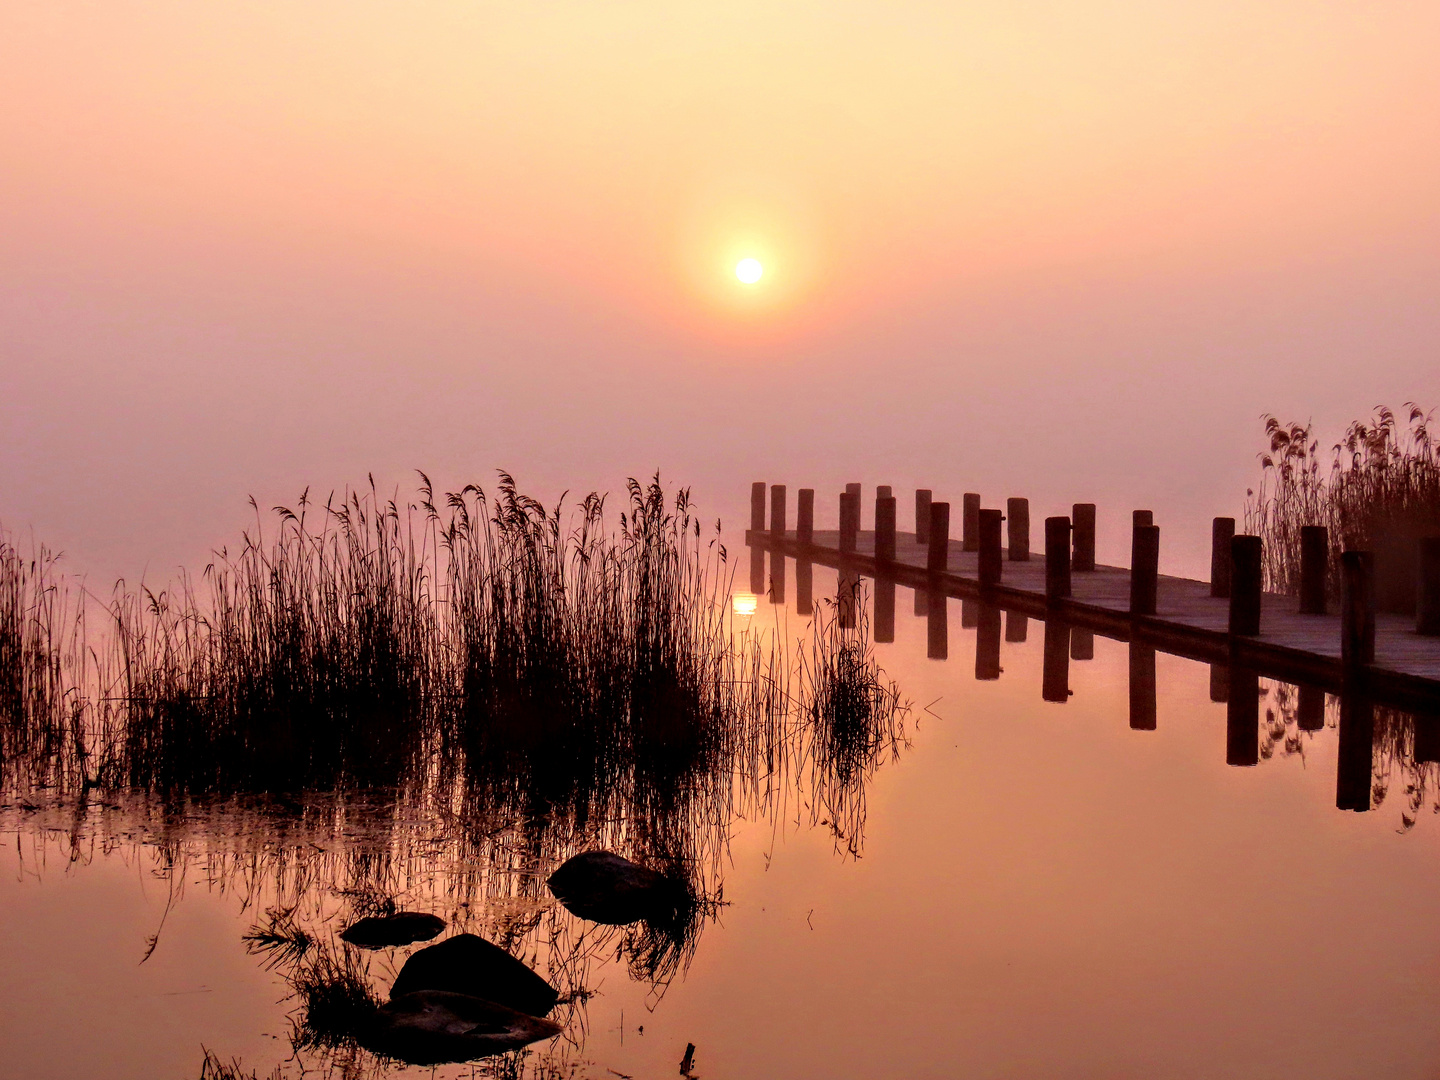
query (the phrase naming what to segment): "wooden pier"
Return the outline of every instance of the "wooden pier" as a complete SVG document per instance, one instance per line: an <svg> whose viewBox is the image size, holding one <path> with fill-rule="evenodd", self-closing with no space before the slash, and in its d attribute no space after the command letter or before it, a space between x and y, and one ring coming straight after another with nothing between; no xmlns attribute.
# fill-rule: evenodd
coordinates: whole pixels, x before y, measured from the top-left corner
<svg viewBox="0 0 1440 1080"><path fill-rule="evenodd" d="M1318 600L1311 584L1320 571L1308 566L1301 599L1259 592L1259 538L1235 536L1231 519L1216 519L1213 530L1215 557L1212 583L1159 574L1160 532L1148 510L1134 512L1134 571L1094 563L1094 505L1078 504L1070 517L1045 520L1045 547L1031 548L1028 503L1010 499L1005 511L981 509L979 496L966 495L960 515L926 491L916 492L915 531L897 531L897 502L886 487L878 490L874 508L879 529L860 530L860 490L852 484L840 498L840 529L816 530L813 525L814 492L799 491L797 528L788 528L784 487L756 484L752 492L752 522L745 539L752 551L752 587L784 600L784 556L797 559L796 584L807 593L813 563L839 569L842 583L866 576L891 589L895 583L917 590L916 614L924 612L923 595L958 597L995 609L1138 645L1132 652L1132 674L1146 675L1146 648L1213 664L1223 680L1229 668L1334 693L1362 691L1369 700L1433 716L1440 711L1440 635L1416 632L1434 615L1424 610L1424 582L1419 616L1376 614L1369 555L1345 553L1346 594L1336 612L1326 613L1322 588ZM1307 540L1307 558L1324 558L1324 550ZM772 553L770 580L764 580L764 552ZM998 629L980 645L998 649ZM960 537L949 536L950 520L963 527ZM992 664L977 656L977 668L998 666L998 654ZM1011 525L1002 549L1001 520ZM1153 686L1153 652L1147 664Z"/></svg>

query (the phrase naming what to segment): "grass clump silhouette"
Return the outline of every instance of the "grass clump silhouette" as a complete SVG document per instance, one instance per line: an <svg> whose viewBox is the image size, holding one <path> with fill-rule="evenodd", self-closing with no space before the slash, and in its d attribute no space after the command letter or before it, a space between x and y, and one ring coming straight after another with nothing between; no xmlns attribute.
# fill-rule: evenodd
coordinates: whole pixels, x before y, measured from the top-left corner
<svg viewBox="0 0 1440 1080"><path fill-rule="evenodd" d="M1261 456L1262 480L1258 489L1246 493L1245 530L1263 538L1266 589L1288 595L1298 595L1300 580L1300 529L1307 524L1327 526L1331 553L1327 590L1333 601L1340 594L1340 552L1364 549L1375 553L1377 602L1381 610L1405 613L1414 612L1416 552L1419 537L1440 534L1440 448L1431 435L1432 414L1407 402L1408 427L1401 424L1390 408L1379 408L1371 419L1352 422L1332 449L1330 468L1324 470L1318 441L1310 424L1282 423L1273 416L1264 417L1269 450Z"/></svg>

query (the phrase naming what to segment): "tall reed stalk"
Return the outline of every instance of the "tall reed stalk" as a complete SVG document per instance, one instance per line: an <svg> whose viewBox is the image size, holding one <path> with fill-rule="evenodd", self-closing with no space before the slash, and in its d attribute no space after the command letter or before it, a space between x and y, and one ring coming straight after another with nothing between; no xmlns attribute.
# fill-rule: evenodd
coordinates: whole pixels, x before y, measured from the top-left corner
<svg viewBox="0 0 1440 1080"><path fill-rule="evenodd" d="M1262 477L1258 490L1247 492L1245 530L1263 538L1266 589L1288 595L1298 595L1300 579L1300 536L1302 525L1327 526L1331 553L1327 586L1332 599L1339 599L1339 554L1346 550L1369 550L1376 554L1377 600L1382 610L1404 612L1414 611L1414 570L1419 537L1440 534L1440 449L1429 431L1433 415L1408 402L1408 427L1402 427L1390 409L1381 407L1371 419L1352 422L1332 449L1329 469L1323 469L1319 443L1310 424L1283 424L1272 415L1264 418L1269 451L1261 455Z"/></svg>

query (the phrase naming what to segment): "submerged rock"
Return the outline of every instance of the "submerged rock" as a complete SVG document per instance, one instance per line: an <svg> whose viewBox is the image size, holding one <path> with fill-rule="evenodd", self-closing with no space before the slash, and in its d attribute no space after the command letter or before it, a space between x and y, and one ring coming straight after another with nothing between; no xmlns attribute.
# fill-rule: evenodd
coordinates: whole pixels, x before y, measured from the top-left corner
<svg viewBox="0 0 1440 1080"><path fill-rule="evenodd" d="M344 930L340 936L347 942L362 948L374 949L407 945L415 942L433 939L446 927L445 921L432 914L417 912L397 912L387 916L372 916L361 919Z"/></svg>
<svg viewBox="0 0 1440 1080"><path fill-rule="evenodd" d="M562 1027L553 1022L473 996L434 990L420 990L395 997L377 1010L375 1027L361 1035L361 1043L371 1050L418 1066L466 1061L507 1051L560 1034Z"/></svg>
<svg viewBox="0 0 1440 1080"><path fill-rule="evenodd" d="M552 892L569 911L582 918L608 925L625 925L642 920L665 920L673 916L684 888L670 878L609 852L595 851L574 856L553 873L547 882Z"/></svg>
<svg viewBox="0 0 1440 1080"><path fill-rule="evenodd" d="M538 1017L547 1014L558 999L558 992L546 980L504 950L476 935L464 933L414 952L404 964L391 989L392 1000L421 991L438 991L474 997Z"/></svg>

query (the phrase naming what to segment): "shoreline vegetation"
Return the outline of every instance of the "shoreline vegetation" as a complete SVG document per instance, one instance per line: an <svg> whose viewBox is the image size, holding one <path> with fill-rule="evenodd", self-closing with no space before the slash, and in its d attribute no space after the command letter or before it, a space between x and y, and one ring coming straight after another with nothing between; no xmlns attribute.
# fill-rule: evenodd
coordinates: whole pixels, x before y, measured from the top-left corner
<svg viewBox="0 0 1440 1080"><path fill-rule="evenodd" d="M191 874L238 894L261 918L246 944L293 985L295 1050L355 1062L364 1052L325 1013L333 991L373 995L379 988L337 938L339 927L359 916L420 907L496 943L561 987L560 1018L579 1045L592 966L617 957L656 1001L693 958L701 931L721 910L728 837L737 818L808 819L831 833L837 850L859 856L870 776L905 746L908 708L876 662L866 619L844 627L836 600L822 601L798 640L733 612L727 551L693 514L688 493L632 481L613 528L602 497L591 494L570 511L540 506L503 474L493 497L474 485L437 498L424 474L416 502L405 508L371 490L317 508L306 498L257 522L234 554L220 550L201 576L159 591L118 587L108 602L84 595L43 551L26 561L9 538L0 538L0 764L5 816L66 823L45 842L66 842L70 860L122 845L152 852L177 899ZM608 849L663 873L683 890L673 915L623 928L583 927L548 900L544 879L572 854ZM206 1058L211 1075L236 1065Z"/></svg>
<svg viewBox="0 0 1440 1080"><path fill-rule="evenodd" d="M1332 603L1340 597L1340 554L1347 549L1374 552L1377 608L1382 611L1413 615L1419 538L1440 534L1440 449L1431 432L1433 412L1406 402L1403 423L1391 409L1380 406L1370 418L1352 422L1329 451L1329 468L1322 464L1326 454L1311 423L1283 423L1271 414L1263 417L1268 450L1259 455L1262 472L1259 488L1248 491L1244 514L1245 532L1262 537L1265 589L1292 597L1300 593L1300 529L1308 524L1327 527L1329 548L1327 592Z"/></svg>

